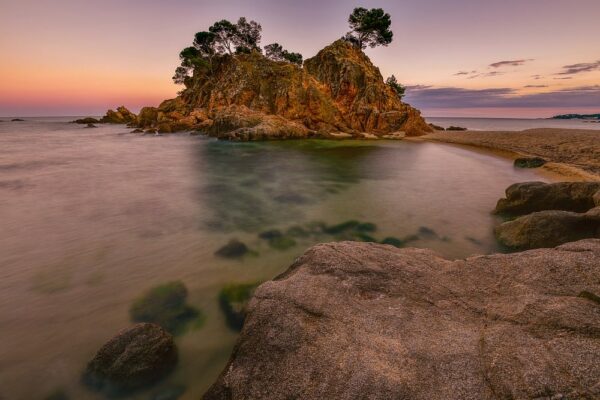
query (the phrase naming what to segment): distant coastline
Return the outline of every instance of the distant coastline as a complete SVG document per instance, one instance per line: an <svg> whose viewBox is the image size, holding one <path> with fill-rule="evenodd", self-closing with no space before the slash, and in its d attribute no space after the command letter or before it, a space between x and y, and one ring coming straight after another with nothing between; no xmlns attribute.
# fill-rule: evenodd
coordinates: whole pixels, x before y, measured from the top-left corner
<svg viewBox="0 0 600 400"><path fill-rule="evenodd" d="M550 118L551 119L576 119L589 120L594 122L599 121L600 121L600 113L596 113L598 114L566 114L556 115Z"/></svg>

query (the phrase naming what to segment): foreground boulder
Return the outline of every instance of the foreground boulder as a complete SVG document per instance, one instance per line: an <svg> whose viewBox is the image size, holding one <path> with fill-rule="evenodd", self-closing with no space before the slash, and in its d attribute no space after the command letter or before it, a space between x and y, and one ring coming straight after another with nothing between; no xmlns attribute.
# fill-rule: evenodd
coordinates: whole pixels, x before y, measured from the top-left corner
<svg viewBox="0 0 600 400"><path fill-rule="evenodd" d="M550 210L558 210L578 212L586 212L595 206L594 196L600 191L600 182L562 182L549 184L541 182L526 182L512 185L506 189L506 198L499 200L496 207L495 212L499 214L518 215L522 215L537 211Z"/></svg>
<svg viewBox="0 0 600 400"><path fill-rule="evenodd" d="M142 323L120 332L103 346L88 364L82 380L92 388L112 395L124 393L154 383L167 374L175 367L178 358L176 346L171 335L158 325L149 323Z"/></svg>
<svg viewBox="0 0 600 400"><path fill-rule="evenodd" d="M428 250L402 249L376 244L345 242L318 245L309 250L278 278L262 285L255 291L242 332L229 363L203 399L461 399L591 399L600 397L600 307L594 299L600 292L600 240L586 240L551 249L535 250L517 254L480 256L456 261L444 260Z"/></svg>

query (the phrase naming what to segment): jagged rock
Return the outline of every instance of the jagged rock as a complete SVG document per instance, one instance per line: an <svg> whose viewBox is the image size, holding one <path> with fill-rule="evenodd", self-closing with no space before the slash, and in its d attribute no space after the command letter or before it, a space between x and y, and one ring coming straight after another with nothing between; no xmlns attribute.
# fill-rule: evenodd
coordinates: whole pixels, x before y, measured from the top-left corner
<svg viewBox="0 0 600 400"><path fill-rule="evenodd" d="M158 126L169 122L172 131L181 130L197 130L225 140L252 140L321 137L376 137L401 137L405 135L418 135L432 131L417 110L402 102L392 89L385 84L379 71L362 51L344 41L340 40L323 49L313 58L306 61L304 69L294 64L271 61L258 52L215 58L212 73L197 73L178 98L164 101L157 109L144 108L137 119L140 127ZM173 125L176 121L184 124L176 129Z"/></svg>
<svg viewBox="0 0 600 400"><path fill-rule="evenodd" d="M149 323L142 323L120 332L103 346L88 364L82 380L92 388L112 395L130 391L154 383L169 373L175 366L178 358L176 346L171 335L158 325Z"/></svg>
<svg viewBox="0 0 600 400"><path fill-rule="evenodd" d="M538 168L546 164L546 160L540 157L521 157L514 160L514 166L518 168Z"/></svg>
<svg viewBox="0 0 600 400"><path fill-rule="evenodd" d="M81 124L93 124L100 123L100 121L98 119L90 117L86 117L86 118L79 119L72 121L72 123Z"/></svg>
<svg viewBox="0 0 600 400"><path fill-rule="evenodd" d="M88 123L86 126L86 128L97 128L97 126L92 123Z"/></svg>
<svg viewBox="0 0 600 400"><path fill-rule="evenodd" d="M430 123L428 124L432 129L440 131L445 131L445 128L438 125L432 124L434 123Z"/></svg>
<svg viewBox="0 0 600 400"><path fill-rule="evenodd" d="M140 128L137 128L132 131L130 132L133 133L144 133L144 130Z"/></svg>
<svg viewBox="0 0 600 400"><path fill-rule="evenodd" d="M506 222L497 227L495 231L498 241L505 246L515 249L547 248L586 238L600 238L600 207L586 213L579 213L553 210L536 212L520 217L513 221Z"/></svg>
<svg viewBox="0 0 600 400"><path fill-rule="evenodd" d="M346 242L318 245L309 250L282 275L260 286L254 293L240 337L229 362L216 382L204 396L204 400L229 399L425 399L430 400L463 399L469 400L566 398L589 399L600 397L600 370L597 365L600 354L600 313L597 302L579 296L580 292L600 293L600 240L586 240L551 249L535 250L517 254L480 256L454 261L443 260L427 249L397 249L391 246Z"/></svg>
<svg viewBox="0 0 600 400"><path fill-rule="evenodd" d="M451 126L446 129L448 131L467 131L467 128L454 126Z"/></svg>
<svg viewBox="0 0 600 400"><path fill-rule="evenodd" d="M131 112L123 106L117 107L117 111L108 110L106 114L100 121L102 123L123 124L127 124L133 122L137 122L137 116Z"/></svg>
<svg viewBox="0 0 600 400"><path fill-rule="evenodd" d="M512 185L506 189L506 198L499 200L496 207L495 212L497 213L513 215L521 215L533 212L547 210L559 210L579 212L585 212L594 207L594 197L600 189L600 182L562 182L549 184L541 182L526 182Z"/></svg>

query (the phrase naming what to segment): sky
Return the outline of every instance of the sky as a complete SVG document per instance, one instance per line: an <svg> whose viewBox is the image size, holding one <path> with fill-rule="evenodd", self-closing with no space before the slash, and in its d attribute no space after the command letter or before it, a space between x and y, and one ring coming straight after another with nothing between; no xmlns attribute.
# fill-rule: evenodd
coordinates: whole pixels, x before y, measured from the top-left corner
<svg viewBox="0 0 600 400"><path fill-rule="evenodd" d="M235 21L241 16L258 21L263 27L262 45L276 42L309 58L348 31L347 18L354 7L380 7L391 14L394 39L389 46L365 50L385 77L394 74L407 88L406 101L422 110L425 116L476 117L547 117L559 113L600 113L600 0L390 0L386 1L306 0L126 0L0 0L0 116L70 116L99 115L122 104L135 111L145 105L157 105L164 99L174 97L179 89L171 80L181 49L190 45L195 32L206 30L213 22L224 18Z"/></svg>

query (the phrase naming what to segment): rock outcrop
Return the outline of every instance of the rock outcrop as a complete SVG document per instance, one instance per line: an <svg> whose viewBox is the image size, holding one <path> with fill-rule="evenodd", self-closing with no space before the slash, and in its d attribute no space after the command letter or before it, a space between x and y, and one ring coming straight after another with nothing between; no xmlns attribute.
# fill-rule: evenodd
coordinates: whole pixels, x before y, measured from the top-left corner
<svg viewBox="0 0 600 400"><path fill-rule="evenodd" d="M586 212L595 206L594 195L600 191L600 182L562 182L549 184L541 182L527 182L511 185L506 190L506 197L498 201L495 211L497 214L518 215L522 215L537 211L550 210L558 210L578 212Z"/></svg>
<svg viewBox="0 0 600 400"><path fill-rule="evenodd" d="M105 116L101 118L100 123L125 124L133 123L137 123L137 116L133 113L123 106L119 106L116 111L108 110Z"/></svg>
<svg viewBox="0 0 600 400"><path fill-rule="evenodd" d="M341 133L356 137L363 137L367 134L376 136L397 135L418 135L432 131L417 110L402 102L390 86L385 84L382 75L363 52L345 41L339 40L322 50L314 57L305 61L303 68L290 63L273 61L256 52L231 56L223 56L215 59L210 73L197 71L188 86L177 98L163 102L158 108L148 107L142 109L137 119L139 128L155 128L163 132L195 130L223 139L236 140L251 140L320 137L328 137L332 134Z"/></svg>
<svg viewBox="0 0 600 400"><path fill-rule="evenodd" d="M595 300L600 292L600 240L584 240L552 249L534 250L518 254L481 256L455 261L442 260L429 250L396 248L384 245L350 242L317 245L305 253L283 275L258 287L249 306L246 321L229 363L205 396L204 400L267 399L444 399L591 399L600 397L600 306Z"/></svg>
<svg viewBox="0 0 600 400"><path fill-rule="evenodd" d="M538 182L528 182L511 185L506 191L506 198L499 200L495 211L499 214L521 217L503 223L495 229L496 236L499 242L505 246L514 249L527 249L547 247L554 247L561 244L585 238L600 238L600 182L564 182L549 184Z"/></svg>
<svg viewBox="0 0 600 400"><path fill-rule="evenodd" d="M82 380L93 389L102 391L110 395L118 395L153 383L167 374L175 367L178 358L177 349L172 336L158 325L149 323L141 323L119 333L102 347L88 364Z"/></svg>

